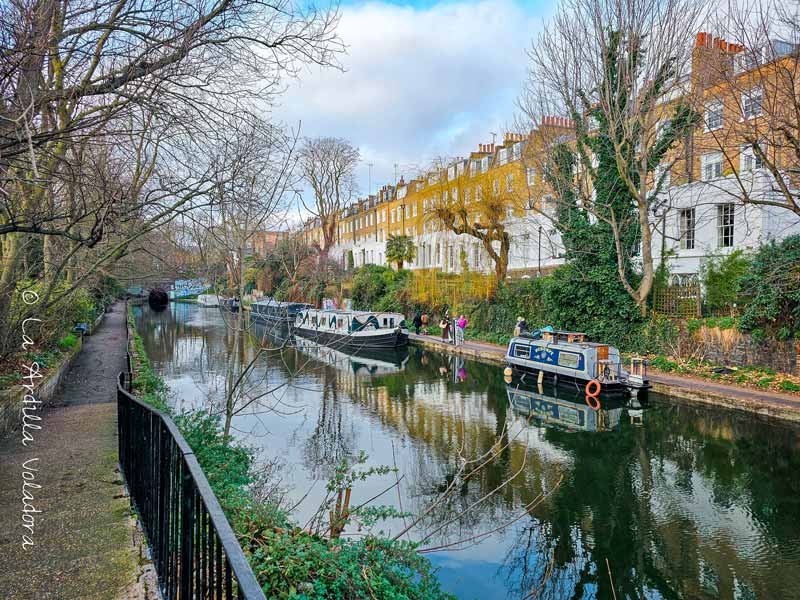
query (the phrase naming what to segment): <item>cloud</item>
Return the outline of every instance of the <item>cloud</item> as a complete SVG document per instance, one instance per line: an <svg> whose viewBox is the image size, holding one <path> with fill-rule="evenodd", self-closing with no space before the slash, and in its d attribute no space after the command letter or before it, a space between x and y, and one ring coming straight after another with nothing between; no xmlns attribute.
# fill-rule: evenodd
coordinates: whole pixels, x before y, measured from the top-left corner
<svg viewBox="0 0 800 600"><path fill-rule="evenodd" d="M479 143L491 142L491 131L501 134L514 117L514 103L527 70L525 51L543 19L511 0L485 0L473 2L450 2L422 8L376 3L343 6L339 33L349 48L342 61L346 71L312 69L291 83L274 115L288 123L302 122L302 134L308 136L328 135L347 138L361 149L363 164L358 174L364 194L368 186L368 163L373 163L373 191L380 184L394 181L394 164L399 163L399 173L408 176L437 157L465 155Z"/></svg>

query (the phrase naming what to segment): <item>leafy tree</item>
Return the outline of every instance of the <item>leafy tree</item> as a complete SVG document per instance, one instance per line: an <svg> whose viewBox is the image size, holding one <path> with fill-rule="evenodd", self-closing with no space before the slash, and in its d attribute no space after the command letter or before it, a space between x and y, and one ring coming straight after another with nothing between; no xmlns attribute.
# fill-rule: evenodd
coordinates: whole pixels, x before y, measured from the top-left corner
<svg viewBox="0 0 800 600"><path fill-rule="evenodd" d="M800 235L794 235L778 243L772 242L761 247L753 257L750 269L739 281L739 286L743 295L750 299L740 318L740 326L744 331L765 330L771 331L780 338L796 337L800 331Z"/></svg>
<svg viewBox="0 0 800 600"><path fill-rule="evenodd" d="M404 308L405 290L410 273L406 271L396 271L391 268L377 265L366 265L358 269L353 279L352 292L353 307L357 310L377 310L402 312Z"/></svg>
<svg viewBox="0 0 800 600"><path fill-rule="evenodd" d="M398 270L402 270L405 262L410 262L416 257L416 248L413 240L410 236L402 235L390 235L386 242L385 248L386 258L388 262L392 262L396 264Z"/></svg>

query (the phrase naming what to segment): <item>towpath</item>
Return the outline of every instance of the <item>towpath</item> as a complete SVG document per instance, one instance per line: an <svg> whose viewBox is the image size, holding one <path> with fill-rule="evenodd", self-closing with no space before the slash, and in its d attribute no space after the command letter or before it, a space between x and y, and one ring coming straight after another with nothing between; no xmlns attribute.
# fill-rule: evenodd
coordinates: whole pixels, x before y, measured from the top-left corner
<svg viewBox="0 0 800 600"><path fill-rule="evenodd" d="M778 392L757 390L696 378L650 371L648 375L654 390L663 394L688 400L717 405L800 422L800 396ZM485 342L467 341L462 345L457 347L442 341L440 336L409 334L412 343L478 360L505 365L505 347Z"/></svg>
<svg viewBox="0 0 800 600"><path fill-rule="evenodd" d="M18 431L0 442L0 597L4 600L105 600L146 599L145 581L152 585L150 577L143 577L137 533L131 518L131 506L123 488L118 466L116 411L116 381L118 372L124 369L126 348L126 315L124 302L115 305L94 335L85 338L83 348L66 377L61 390L55 394L52 407L42 412L41 430L35 432L35 441L24 447ZM33 533L23 527L23 471L37 487L28 486L29 506L36 510ZM23 535L28 535L34 545L23 548Z"/></svg>

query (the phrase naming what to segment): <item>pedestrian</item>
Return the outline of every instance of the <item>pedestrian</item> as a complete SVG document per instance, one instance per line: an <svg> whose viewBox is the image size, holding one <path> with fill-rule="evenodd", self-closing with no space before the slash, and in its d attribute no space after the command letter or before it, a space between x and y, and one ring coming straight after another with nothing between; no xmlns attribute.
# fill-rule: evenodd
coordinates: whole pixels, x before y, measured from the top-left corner
<svg viewBox="0 0 800 600"><path fill-rule="evenodd" d="M514 329L514 336L519 336L523 334L523 333L527 331L527 325L525 320L522 316L518 316L517 319L516 325Z"/></svg>
<svg viewBox="0 0 800 600"><path fill-rule="evenodd" d="M422 326L422 318L419 312L420 311L417 311L414 317L412 322L415 329L415 333L418 335L420 334L420 330Z"/></svg>
<svg viewBox="0 0 800 600"><path fill-rule="evenodd" d="M441 338L443 342L449 343L451 342L450 335L450 331L451 325L448 312L446 312L443 316L440 322L441 334Z"/></svg>
<svg viewBox="0 0 800 600"><path fill-rule="evenodd" d="M422 331L422 335L428 335L428 329L429 317L427 313L423 313L421 316Z"/></svg>
<svg viewBox="0 0 800 600"><path fill-rule="evenodd" d="M468 323L466 318L462 313L456 322L456 345L463 345L465 337L465 329Z"/></svg>

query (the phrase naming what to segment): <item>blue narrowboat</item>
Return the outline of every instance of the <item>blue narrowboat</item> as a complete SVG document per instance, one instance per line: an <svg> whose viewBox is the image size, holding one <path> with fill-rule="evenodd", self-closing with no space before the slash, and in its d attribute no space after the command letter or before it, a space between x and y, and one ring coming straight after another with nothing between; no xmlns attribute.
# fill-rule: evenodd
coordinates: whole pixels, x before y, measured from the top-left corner
<svg viewBox="0 0 800 600"><path fill-rule="evenodd" d="M524 381L531 382L546 378L557 381L572 382L585 386L587 393L610 393L646 389L650 387L646 374L646 362L638 358L631 359L631 370L624 369L618 349L607 344L588 342L584 333L543 329L513 337L509 343L506 356L511 375L516 375Z"/></svg>

